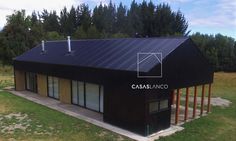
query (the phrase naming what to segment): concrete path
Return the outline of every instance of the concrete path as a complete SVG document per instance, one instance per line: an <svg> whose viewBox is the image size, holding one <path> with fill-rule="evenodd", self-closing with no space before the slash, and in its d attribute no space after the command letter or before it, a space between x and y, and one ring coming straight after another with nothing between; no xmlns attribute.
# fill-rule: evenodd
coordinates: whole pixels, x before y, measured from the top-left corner
<svg viewBox="0 0 236 141"><path fill-rule="evenodd" d="M59 101L48 97L43 97L37 94L27 91L19 91L9 90L11 93L18 96L42 105L66 114L76 118L81 119L88 122L93 124L111 131L116 133L138 141L152 141L162 136L167 136L179 131L183 130L185 128L178 126L173 126L173 125L169 128L165 130L160 131L147 137L142 136L137 134L112 125L107 123L103 122L103 115L97 112L94 112L77 106L69 104L63 104Z"/></svg>
<svg viewBox="0 0 236 141"><path fill-rule="evenodd" d="M215 106L228 107L232 102L229 101L229 100L218 97L214 97L212 98L211 99L211 105ZM204 103L206 106L208 102L208 98L206 96L204 99ZM201 97L197 97L197 104L200 104L201 102ZM192 102L193 102L194 98L195 97L189 97L189 101ZM185 100L185 97L181 97L181 100Z"/></svg>

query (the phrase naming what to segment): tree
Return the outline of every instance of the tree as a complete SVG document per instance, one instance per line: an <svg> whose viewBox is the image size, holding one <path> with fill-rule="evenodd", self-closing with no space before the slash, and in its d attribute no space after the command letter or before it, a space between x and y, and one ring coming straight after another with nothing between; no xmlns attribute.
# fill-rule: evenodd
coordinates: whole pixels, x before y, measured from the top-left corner
<svg viewBox="0 0 236 141"><path fill-rule="evenodd" d="M205 34L196 33L191 36L191 37L193 40L203 53L206 58L207 58L214 68L215 71L236 71L235 63L234 59L236 54L234 52L235 40L232 38L218 34L214 36Z"/></svg>
<svg viewBox="0 0 236 141"><path fill-rule="evenodd" d="M23 10L21 11L15 11L12 15L8 16L7 17L7 23L5 27L3 28L2 35L3 37L1 38L2 46L3 53L2 60L4 64L6 63L10 63L12 62L12 58L16 56L21 54L32 47L34 47L33 46L30 41L32 34L31 36L30 23L30 17L25 15L25 11Z"/></svg>
<svg viewBox="0 0 236 141"><path fill-rule="evenodd" d="M161 4L157 6L155 21L155 36L165 36L173 34L172 30L171 32L172 27L173 23L172 25L174 19L174 15L171 10L170 6L167 4Z"/></svg>
<svg viewBox="0 0 236 141"><path fill-rule="evenodd" d="M59 33L55 31L50 31L52 32L47 32L46 34L46 38L44 39L49 40L62 40L65 38L59 34Z"/></svg>
<svg viewBox="0 0 236 141"><path fill-rule="evenodd" d="M59 18L61 33L65 36L71 35L75 32L76 28L77 24L76 26L77 22L76 11L74 7L72 6L69 13L68 11L67 13L67 8L65 7L61 10L60 14L60 18Z"/></svg>
<svg viewBox="0 0 236 141"><path fill-rule="evenodd" d="M127 34L121 33L116 33L112 35L111 38L128 38L129 36Z"/></svg>
<svg viewBox="0 0 236 141"><path fill-rule="evenodd" d="M133 0L131 4L130 11L129 9L127 13L128 21L128 35L133 36L138 35L136 34L141 34L143 30L143 23L141 19L141 11L140 6L134 1L136 0Z"/></svg>
<svg viewBox="0 0 236 141"><path fill-rule="evenodd" d="M41 17L43 21L43 24L44 30L49 32L52 31L60 32L59 18L57 14L56 15L56 11L53 10L53 11L49 13L48 11L44 9L42 13Z"/></svg>
<svg viewBox="0 0 236 141"><path fill-rule="evenodd" d="M115 27L117 28L113 29L117 32L115 33L126 33L127 27L126 29L127 21L127 14L126 16L127 11L126 7L122 5L124 4L120 3L117 9L116 20Z"/></svg>
<svg viewBox="0 0 236 141"><path fill-rule="evenodd" d="M102 3L100 3L100 5L95 7L93 11L92 20L93 25L95 25L98 30L98 31L103 32L104 28L105 28L104 25L104 19L105 21L104 14L104 9Z"/></svg>
<svg viewBox="0 0 236 141"><path fill-rule="evenodd" d="M80 6L80 10L81 14L80 19L81 25L84 29L84 31L87 31L91 24L91 13L89 9L88 5L83 4L81 5Z"/></svg>
<svg viewBox="0 0 236 141"><path fill-rule="evenodd" d="M154 34L154 28L155 22L154 24L155 18L155 7L153 3L150 1L147 5L147 2L145 1L143 1L140 7L141 7L141 18L143 25L143 29L142 33L141 33L143 37L152 37Z"/></svg>
<svg viewBox="0 0 236 141"><path fill-rule="evenodd" d="M69 20L69 27L70 25L69 35L70 35L75 32L77 25L76 26L77 21L76 8L75 10L74 6L72 6L69 13L69 18L68 16Z"/></svg>
<svg viewBox="0 0 236 141"><path fill-rule="evenodd" d="M97 39L101 37L100 33L95 26L90 26L87 33L87 38L92 39Z"/></svg>
<svg viewBox="0 0 236 141"><path fill-rule="evenodd" d="M172 27L172 31L173 30L175 34L179 34L184 35L186 32L188 27L188 23L185 18L183 14L182 14L180 10L178 10L177 13L174 14L175 18L174 17L174 22Z"/></svg>
<svg viewBox="0 0 236 141"><path fill-rule="evenodd" d="M68 32L68 27L69 27L67 23L68 19L68 15L67 8L65 7L61 10L60 15L60 20L59 18L60 26L60 32L65 35L67 35L69 31Z"/></svg>
<svg viewBox="0 0 236 141"><path fill-rule="evenodd" d="M87 34L84 30L83 26L79 26L73 36L74 37L77 39L86 39L87 38Z"/></svg>
<svg viewBox="0 0 236 141"><path fill-rule="evenodd" d="M104 20L104 26L105 32L110 33L114 33L115 29L114 31L115 26L116 14L116 9L114 4L113 6L113 2L112 4L111 0L110 1L108 5L109 6L104 6L104 17L105 15Z"/></svg>
<svg viewBox="0 0 236 141"><path fill-rule="evenodd" d="M29 29L30 27L30 32L31 36L29 37L29 41L30 43L28 44L33 45L30 47L32 47L36 45L42 40L44 36L44 32L42 23L39 18L35 11L33 11L30 18L30 24Z"/></svg>

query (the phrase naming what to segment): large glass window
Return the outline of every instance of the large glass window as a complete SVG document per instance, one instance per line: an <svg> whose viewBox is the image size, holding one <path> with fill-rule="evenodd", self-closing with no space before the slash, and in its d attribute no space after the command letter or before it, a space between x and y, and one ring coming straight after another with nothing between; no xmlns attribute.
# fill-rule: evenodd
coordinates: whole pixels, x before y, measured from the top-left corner
<svg viewBox="0 0 236 141"><path fill-rule="evenodd" d="M88 83L86 83L86 107L90 109L92 109L98 111L99 111L99 85Z"/></svg>
<svg viewBox="0 0 236 141"><path fill-rule="evenodd" d="M84 82L80 82L79 80L78 85L79 92L78 90L79 94L79 105L84 106L84 102L85 104L84 99Z"/></svg>
<svg viewBox="0 0 236 141"><path fill-rule="evenodd" d="M48 76L48 96L51 97L58 99L59 99L59 81L57 77Z"/></svg>
<svg viewBox="0 0 236 141"><path fill-rule="evenodd" d="M160 103L159 110L163 110L168 109L168 100L161 100Z"/></svg>
<svg viewBox="0 0 236 141"><path fill-rule="evenodd" d="M34 73L30 72L26 72L26 89L30 91L37 92L37 75Z"/></svg>
<svg viewBox="0 0 236 141"><path fill-rule="evenodd" d="M79 81L72 81L72 103L75 104L82 106L84 106L84 83Z"/></svg>
<svg viewBox="0 0 236 141"><path fill-rule="evenodd" d="M159 103L160 102L156 101L154 102L150 102L149 105L149 113L153 113L158 112L158 109L159 105L158 107Z"/></svg>
<svg viewBox="0 0 236 141"><path fill-rule="evenodd" d="M78 92L78 88L77 81L72 81L72 103L74 104L78 104L78 98L79 100Z"/></svg>
<svg viewBox="0 0 236 141"><path fill-rule="evenodd" d="M104 93L103 86L100 86L100 112L104 113L103 112L103 101Z"/></svg>
<svg viewBox="0 0 236 141"><path fill-rule="evenodd" d="M72 81L72 103L78 105L100 112L103 112L103 101L104 93L103 86L97 84L81 82L82 81Z"/></svg>
<svg viewBox="0 0 236 141"><path fill-rule="evenodd" d="M149 102L149 112L150 114L160 112L168 109L169 108L168 103L168 99L163 99L165 100L161 100L153 101Z"/></svg>

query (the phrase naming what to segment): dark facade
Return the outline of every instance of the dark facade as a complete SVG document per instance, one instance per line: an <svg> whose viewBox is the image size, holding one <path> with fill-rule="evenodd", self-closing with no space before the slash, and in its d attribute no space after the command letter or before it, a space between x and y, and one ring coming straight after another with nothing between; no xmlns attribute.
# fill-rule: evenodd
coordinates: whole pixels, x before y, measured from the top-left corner
<svg viewBox="0 0 236 141"><path fill-rule="evenodd" d="M66 41L56 42L50 42L45 44L46 52L42 53L40 45L20 56L14 59L14 69L28 72L32 72L47 75L68 79L103 85L104 89L104 112L103 110L104 121L140 134L145 136L169 127L171 115L171 93L173 89L188 87L196 85L207 84L213 82L213 71L211 67L199 50L189 38L181 37L183 38L160 38L128 39L72 41L72 52L67 54L67 46ZM162 52L162 64L150 61L139 69L141 75L149 76L157 73L162 67L162 77L153 78L149 77L141 78L137 77L137 52ZM151 86L161 84L168 84L168 89L156 89L142 88L148 85ZM57 45L58 49L53 52Z"/></svg>

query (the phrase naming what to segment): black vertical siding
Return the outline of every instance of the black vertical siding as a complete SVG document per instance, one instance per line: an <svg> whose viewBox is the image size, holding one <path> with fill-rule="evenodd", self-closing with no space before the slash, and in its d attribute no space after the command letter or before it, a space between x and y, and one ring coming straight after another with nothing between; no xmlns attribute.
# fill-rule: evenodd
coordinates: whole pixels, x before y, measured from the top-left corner
<svg viewBox="0 0 236 141"><path fill-rule="evenodd" d="M135 65L132 65L132 71L129 69L120 70L126 62L117 62L119 67L115 69L111 69L112 64L106 64L110 68L99 68L65 65L31 62L16 60L14 60L14 69L32 72L74 80L99 84L104 86L104 121L129 130L145 136L152 133L170 127L171 109L171 90L178 88L180 88L209 83L213 83L213 71L210 65L190 39L189 39L176 48L163 59L162 66L163 78L147 78L145 79L137 78L137 72L134 71ZM162 100L165 99L169 100L169 108L151 115L149 112L149 102L155 100ZM140 90L130 88L132 84L167 84L169 89L163 90L148 90L144 89ZM145 75L154 74L160 69L160 65L156 64L149 72L143 72ZM174 42L170 43L174 45ZM153 49L157 49L154 46ZM171 49L169 46L169 52Z"/></svg>

